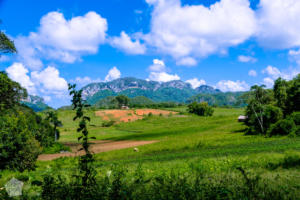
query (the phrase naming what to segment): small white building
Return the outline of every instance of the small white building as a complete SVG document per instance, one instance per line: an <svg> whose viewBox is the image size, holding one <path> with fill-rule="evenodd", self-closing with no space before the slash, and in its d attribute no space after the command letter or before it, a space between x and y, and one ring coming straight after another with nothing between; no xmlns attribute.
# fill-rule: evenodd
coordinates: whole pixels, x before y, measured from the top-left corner
<svg viewBox="0 0 300 200"><path fill-rule="evenodd" d="M121 106L121 109L126 110L130 109L129 108L128 106L123 106L125 105Z"/></svg>
<svg viewBox="0 0 300 200"><path fill-rule="evenodd" d="M246 116L240 115L238 118L238 122L245 122L248 117Z"/></svg>

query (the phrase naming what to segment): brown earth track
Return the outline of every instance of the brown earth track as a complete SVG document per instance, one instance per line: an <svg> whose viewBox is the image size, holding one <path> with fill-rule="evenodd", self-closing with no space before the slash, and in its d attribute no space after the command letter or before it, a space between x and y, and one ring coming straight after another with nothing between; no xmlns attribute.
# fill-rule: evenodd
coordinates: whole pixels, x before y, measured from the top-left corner
<svg viewBox="0 0 300 200"><path fill-rule="evenodd" d="M92 141L91 144L91 151L94 153L98 153L110 151L114 150L127 148L139 146L154 143L158 141L115 141L101 140L99 141ZM38 160L43 161L48 161L56 159L62 157L72 157L84 155L84 151L78 151L81 147L81 145L77 143L64 143L65 145L70 147L72 151L73 152L67 153L46 154L41 154L38 158Z"/></svg>
<svg viewBox="0 0 300 200"><path fill-rule="evenodd" d="M110 110L96 111L96 116L98 116L102 118L104 120L115 120L118 122L126 122L135 121L144 117L144 115L149 115L147 114L151 113L154 115L159 115L161 114L165 116L169 115L170 113L173 114L178 114L178 112L169 111L165 110L151 109L146 109L126 110L122 110L116 109L114 110Z"/></svg>

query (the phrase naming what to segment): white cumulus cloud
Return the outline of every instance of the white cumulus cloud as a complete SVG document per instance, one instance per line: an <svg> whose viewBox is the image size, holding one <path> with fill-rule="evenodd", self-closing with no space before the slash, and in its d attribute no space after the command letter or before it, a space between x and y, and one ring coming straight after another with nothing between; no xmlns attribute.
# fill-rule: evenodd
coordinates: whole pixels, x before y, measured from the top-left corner
<svg viewBox="0 0 300 200"><path fill-rule="evenodd" d="M267 68L262 71L263 73L268 75L272 77L274 79L275 79L281 76L281 73L279 69L270 65L268 66L267 67Z"/></svg>
<svg viewBox="0 0 300 200"><path fill-rule="evenodd" d="M37 87L41 87L41 91L45 93L49 93L60 94L63 92L67 92L68 88L68 86L67 82L64 78L60 77L59 71L56 68L49 66L42 71L39 71L41 72L35 71L31 72L31 78Z"/></svg>
<svg viewBox="0 0 300 200"><path fill-rule="evenodd" d="M151 25L151 31L143 37L147 44L155 49L159 52L173 56L179 65L196 65L196 58L201 58L213 54L218 53L222 54L226 51L228 47L235 46L242 43L255 33L256 29L255 13L249 6L249 0L222 0L210 6L209 8L201 5L186 5L182 6L180 0L147 0L147 3L154 6L154 10L152 14Z"/></svg>
<svg viewBox="0 0 300 200"><path fill-rule="evenodd" d="M146 50L146 48L144 44L141 44L139 40L132 41L132 39L123 31L122 30L120 37L113 37L111 40L111 45L129 54L134 54L136 55L141 54L145 54Z"/></svg>
<svg viewBox="0 0 300 200"><path fill-rule="evenodd" d="M236 81L226 80L222 80L217 83L216 88L217 88L224 92L228 92L228 91L232 92L245 91L249 90L250 87L249 86L245 81L238 81L240 80Z"/></svg>
<svg viewBox="0 0 300 200"><path fill-rule="evenodd" d="M300 46L300 18L299 14L300 10L300 0L260 0L257 12L256 10L257 18L258 30L256 34L258 40L262 46L270 48L284 49L289 48Z"/></svg>
<svg viewBox="0 0 300 200"><path fill-rule="evenodd" d="M28 37L19 36L15 41L19 54L20 59L31 69L36 70L42 67L41 57L42 58L57 60L68 63L72 63L78 60L80 60L82 55L93 54L97 53L99 45L104 43L106 38L107 25L107 21L98 14L94 12L89 12L83 16L74 17L69 20L65 19L64 15L59 12L50 12L42 17L37 32L31 32Z"/></svg>
<svg viewBox="0 0 300 200"><path fill-rule="evenodd" d="M197 79L199 78L192 78L194 79L190 79L185 82L192 84L191 85L193 89L194 87L194 89L202 85L205 85L206 83L206 81L202 79L200 80Z"/></svg>
<svg viewBox="0 0 300 200"><path fill-rule="evenodd" d="M180 78L177 74L171 75L173 74L169 74L165 72L151 72L148 79L154 81L163 82L167 82L175 80L180 80Z"/></svg>
<svg viewBox="0 0 300 200"><path fill-rule="evenodd" d="M150 72L149 76L147 80L149 80L161 82L166 82L174 80L180 80L180 77L176 74L173 75L166 72L167 69L164 62L163 61L158 59L154 59L153 62L153 64L148 68L150 71Z"/></svg>
<svg viewBox="0 0 300 200"><path fill-rule="evenodd" d="M161 60L157 59L153 59L153 63L149 68L150 71L161 72L162 72L166 71L166 67L164 62Z"/></svg>
<svg viewBox="0 0 300 200"><path fill-rule="evenodd" d="M36 93L36 89L34 84L31 80L28 74L29 71L28 70L22 63L13 63L11 66L6 69L6 71L9 77L13 80L19 83L20 83L21 86L27 89L27 90L30 94L34 94Z"/></svg>
<svg viewBox="0 0 300 200"><path fill-rule="evenodd" d="M106 82L111 81L117 79L121 77L121 72L116 68L118 67L114 67L110 69L106 77L105 76L105 80Z"/></svg>

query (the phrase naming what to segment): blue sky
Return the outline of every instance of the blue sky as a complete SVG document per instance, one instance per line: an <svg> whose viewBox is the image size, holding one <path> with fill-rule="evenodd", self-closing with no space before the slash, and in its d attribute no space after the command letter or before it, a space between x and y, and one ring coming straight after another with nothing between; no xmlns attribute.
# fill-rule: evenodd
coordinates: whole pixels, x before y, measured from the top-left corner
<svg viewBox="0 0 300 200"><path fill-rule="evenodd" d="M210 85L225 91L246 91L253 84L265 84L271 88L274 80L280 76L289 79L299 73L300 55L300 15L300 2L296 0L153 0L112 0L108 1L98 0L26 0L0 0L0 9L1 29L14 40L18 49L18 55L5 55L0 58L0 70L6 70L10 77L19 82L32 94L42 96L49 105L56 107L69 104L69 100L65 83L70 82L83 86L91 82L108 81L121 77L134 77L159 81L181 80L187 81L196 87L202 84Z"/></svg>

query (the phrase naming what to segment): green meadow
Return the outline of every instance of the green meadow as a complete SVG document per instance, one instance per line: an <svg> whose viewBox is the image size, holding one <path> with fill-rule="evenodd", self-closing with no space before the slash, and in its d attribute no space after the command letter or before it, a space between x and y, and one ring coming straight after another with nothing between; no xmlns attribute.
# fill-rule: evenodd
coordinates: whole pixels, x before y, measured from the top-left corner
<svg viewBox="0 0 300 200"><path fill-rule="evenodd" d="M236 169L242 167L247 173L259 176L270 181L275 187L284 185L296 191L300 188L300 137L266 137L259 135L245 135L245 126L237 121L237 117L243 113L244 109L230 108L216 108L213 117L201 117L186 113L186 107L168 109L178 111L180 115L162 116L152 116L133 122L116 124L110 127L103 127L101 118L95 116L95 111L88 109L87 114L92 118L89 127L90 135L96 137L96 140L112 140L116 141L125 140L149 140L157 142L139 147L137 152L130 148L95 154L95 164L98 176L103 176L115 165L125 167L132 174L140 165L149 176L155 176L156 174L176 172L184 174L194 170L199 170L204 173L219 176L230 174L234 176L240 176L240 172ZM38 161L36 171L15 172L8 170L0 171L0 188L11 178L16 177L25 180L24 190L35 193L39 190L39 186L33 186L31 181L42 181L43 175L50 173L65 176L72 174L76 167L77 158L61 158L51 161ZM58 112L59 118L64 125L60 128L61 136L59 142L76 142L79 135L76 131L77 123L73 121L74 111L67 110Z"/></svg>

